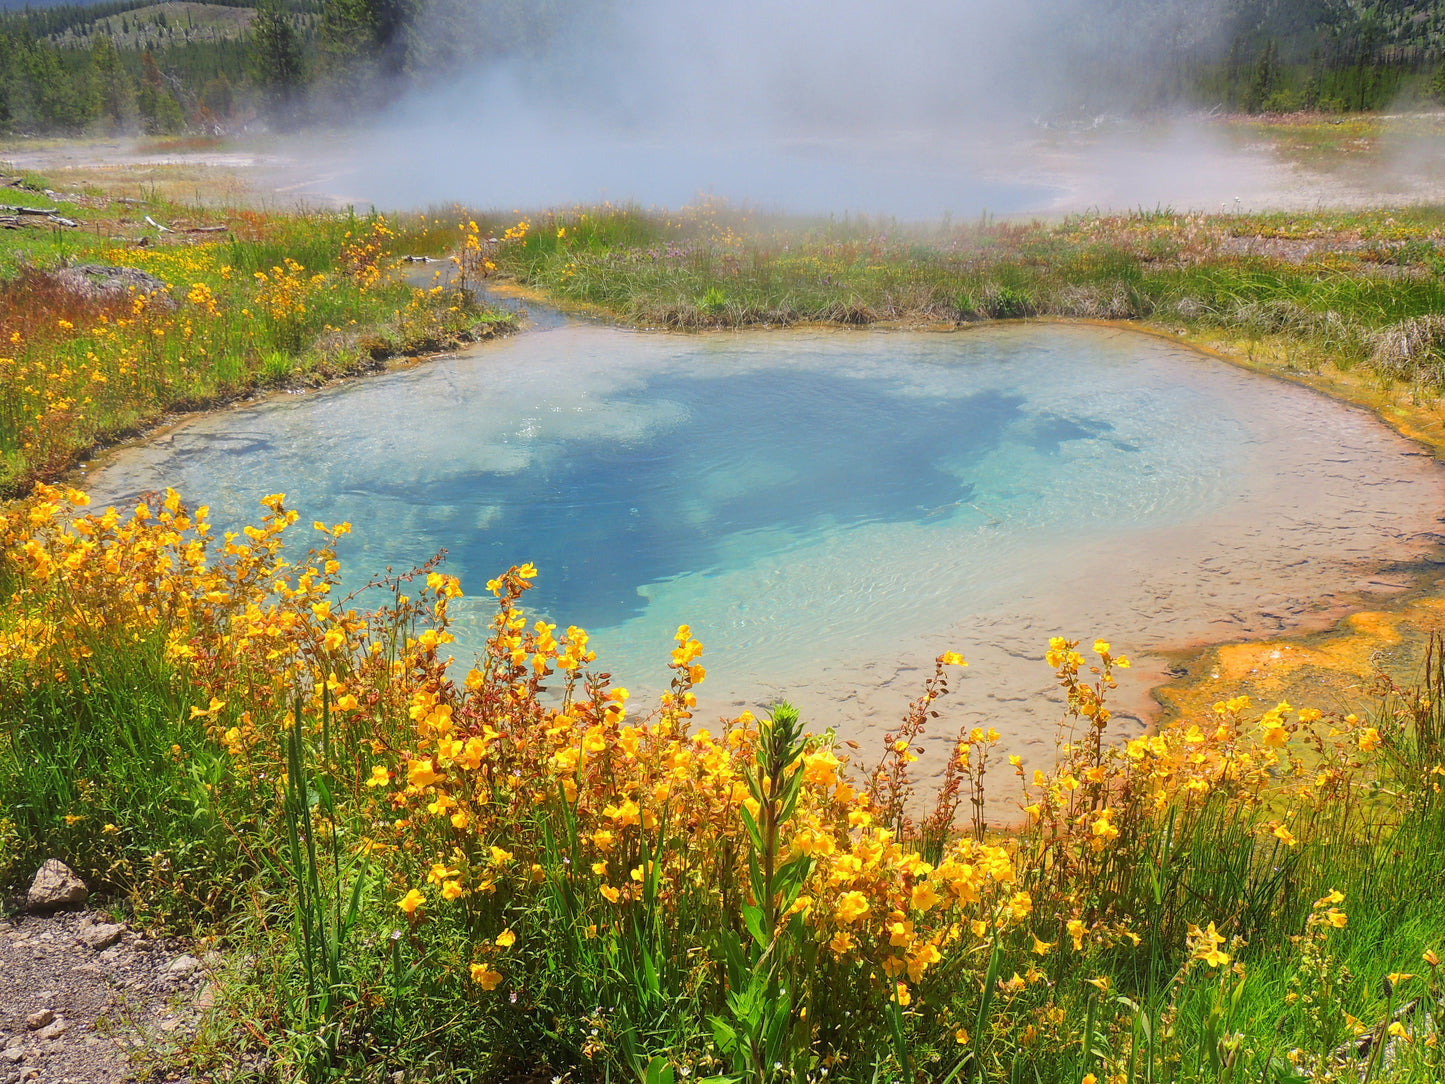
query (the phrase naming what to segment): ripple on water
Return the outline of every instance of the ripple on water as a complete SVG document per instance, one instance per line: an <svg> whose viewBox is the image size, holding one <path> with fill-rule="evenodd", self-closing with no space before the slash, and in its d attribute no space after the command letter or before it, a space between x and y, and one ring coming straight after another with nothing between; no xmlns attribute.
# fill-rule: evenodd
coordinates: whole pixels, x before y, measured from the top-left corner
<svg viewBox="0 0 1445 1084"><path fill-rule="evenodd" d="M1363 412L1149 337L1092 328L1033 326L958 334L758 333L680 337L571 325L484 346L464 356L306 396L280 399L189 423L169 442L128 450L91 480L95 497L113 503L171 484L193 503L209 502L218 527L254 514L260 495L281 490L306 519L351 520L356 531L341 553L346 578L359 583L386 564L404 568L446 547L451 568L473 592L507 565L534 560L542 576L529 604L555 621L587 626L608 669L637 688L661 687L672 630L687 621L707 647L704 716L791 696L815 722L863 739L895 722L941 649L958 648L971 660L949 714L957 722L989 722L1030 759L1047 757L1059 711L1042 651L1049 635L1104 636L1144 659L1122 701L1121 731L1146 712L1150 649L1296 628L1325 619L1375 568L1423 554L1445 504L1435 463ZM479 637L489 612L479 597L458 618L463 639Z"/></svg>

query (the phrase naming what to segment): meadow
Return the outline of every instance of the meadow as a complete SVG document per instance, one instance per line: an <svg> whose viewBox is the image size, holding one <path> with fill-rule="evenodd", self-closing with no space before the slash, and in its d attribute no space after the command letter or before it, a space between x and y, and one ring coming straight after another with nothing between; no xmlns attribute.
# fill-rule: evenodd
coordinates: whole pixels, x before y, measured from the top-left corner
<svg viewBox="0 0 1445 1084"><path fill-rule="evenodd" d="M964 326L981 320L1044 316L1140 322L1179 333L1285 344L1297 369L1358 367L1408 385L1439 386L1445 335L1438 316L1445 308L1445 211L1435 207L1343 213L1183 214L1164 208L1119 214L1083 214L1056 220L979 220L926 227L864 217L802 221L705 200L680 213L654 213L632 206L578 209L518 220L479 217L497 243L493 257L501 272L551 298L641 326L686 329L826 323L845 326Z"/></svg>
<svg viewBox="0 0 1445 1084"><path fill-rule="evenodd" d="M617 320L674 328L827 323L950 326L1033 314L1120 320L1276 347L1301 371L1329 366L1433 404L1442 374L1440 210L1297 217L1146 214L916 228L868 221L789 222L708 203L674 214L604 206L505 221L453 210L410 219L147 208L170 226L228 224L226 241L195 233L128 250L74 232L4 238L6 479L14 500L0 509L0 880L20 889L43 858L61 857L135 921L205 939L228 960L201 1033L147 1066L212 1080L481 1080L1108 1082L1438 1081L1445 1072L1438 1030L1445 905L1434 886L1445 851L1445 652L1432 638L1419 672L1384 674L1359 707L1221 699L1125 743L1112 738L1110 697L1129 667L1105 639L1047 644L1063 705L1053 767L1025 773L996 729L949 723L950 684L965 658L942 652L880 749L863 749L784 703L728 718L709 708L705 647L684 624L668 646L671 688L643 704L591 649L586 631L529 616L525 594L548 570L516 565L484 585L460 584L439 561L374 580L366 604L341 584L334 546L350 526L311 521L276 493L244 531L215 536L198 495L158 494L134 508L96 510L65 469L93 447L165 416L273 386L366 370L378 355L442 347L499 325L448 280L412 286L403 255L449 252L459 287L490 277ZM170 285L157 295L80 305L51 275L62 254L133 266ZM485 651L453 662L449 618L465 594L485 591L496 603ZM949 773L937 793L920 793L910 772L922 745L951 749ZM989 824L982 810L999 793L1016 797L1017 822ZM66 214L127 216L137 210L75 203Z"/></svg>
<svg viewBox="0 0 1445 1084"><path fill-rule="evenodd" d="M161 200L111 200L100 194L44 195L45 178L30 178L31 188L8 188L14 206L46 209L82 226L73 229L20 213L0 248L0 495L20 496L37 480L54 479L100 447L145 431L175 414L214 407L271 389L314 387L330 379L378 369L390 359L443 350L510 328L510 317L477 304L472 294L425 277L421 285L411 283L396 260L419 252L447 251L458 235L459 223L422 216L398 219L327 212L288 215L239 208L218 214ZM142 272L123 279L80 269L116 267Z"/></svg>

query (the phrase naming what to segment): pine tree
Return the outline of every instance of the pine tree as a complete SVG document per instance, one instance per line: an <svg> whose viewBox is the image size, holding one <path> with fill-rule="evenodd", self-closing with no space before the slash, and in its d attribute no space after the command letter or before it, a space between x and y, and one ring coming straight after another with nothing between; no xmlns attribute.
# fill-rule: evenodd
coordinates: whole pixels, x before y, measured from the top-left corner
<svg viewBox="0 0 1445 1084"><path fill-rule="evenodd" d="M91 65L99 116L116 128L123 128L132 107L133 93L131 81L124 68L120 57L110 36L106 34L96 34L91 49Z"/></svg>
<svg viewBox="0 0 1445 1084"><path fill-rule="evenodd" d="M184 127L184 120L178 103L169 90L151 52L147 49L142 57L142 75L137 96L137 105L144 130L150 134L173 133Z"/></svg>
<svg viewBox="0 0 1445 1084"><path fill-rule="evenodd" d="M303 58L300 38L279 0L261 0L251 25L250 65L253 81L261 87L271 106L282 111L289 110L305 81Z"/></svg>

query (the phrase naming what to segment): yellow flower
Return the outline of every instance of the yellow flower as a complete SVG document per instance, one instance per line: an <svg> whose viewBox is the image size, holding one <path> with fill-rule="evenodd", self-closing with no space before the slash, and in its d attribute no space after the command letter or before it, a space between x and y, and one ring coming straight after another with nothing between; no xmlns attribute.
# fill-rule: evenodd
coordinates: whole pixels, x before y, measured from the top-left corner
<svg viewBox="0 0 1445 1084"><path fill-rule="evenodd" d="M1293 847L1297 845L1297 840L1286 826L1282 824L1277 824L1274 829L1273 834L1288 847Z"/></svg>
<svg viewBox="0 0 1445 1084"><path fill-rule="evenodd" d="M1045 942L1041 940L1035 935L1033 935L1033 952L1038 955L1044 956L1054 947L1054 943Z"/></svg>
<svg viewBox="0 0 1445 1084"><path fill-rule="evenodd" d="M1072 919L1067 924L1067 931L1073 943L1073 947L1075 951L1081 951L1083 946L1083 939L1085 932L1085 925L1080 919Z"/></svg>
<svg viewBox="0 0 1445 1084"><path fill-rule="evenodd" d="M1101 976L1085 980L1088 984L1092 985L1104 994L1108 994L1111 988L1111 979L1107 976Z"/></svg>
<svg viewBox="0 0 1445 1084"><path fill-rule="evenodd" d="M1363 752L1370 752L1379 746L1382 740L1379 730L1374 727L1367 727L1358 737L1358 747Z"/></svg>
<svg viewBox="0 0 1445 1084"><path fill-rule="evenodd" d="M1329 924L1335 928L1343 929L1347 923L1347 917L1346 913L1332 908L1326 912L1324 917Z"/></svg>
<svg viewBox="0 0 1445 1084"><path fill-rule="evenodd" d="M969 1035L965 1028L960 1027L956 1031L954 1035L957 1045L966 1045L970 1040Z"/></svg>
<svg viewBox="0 0 1445 1084"><path fill-rule="evenodd" d="M409 916L414 914L417 909L425 903L425 895L413 887L397 904L399 908Z"/></svg>
<svg viewBox="0 0 1445 1084"><path fill-rule="evenodd" d="M464 890L460 882L456 880L448 880L443 883L442 892L443 898L447 900L454 900L464 895Z"/></svg>
<svg viewBox="0 0 1445 1084"><path fill-rule="evenodd" d="M900 981L895 984L895 991L894 1000L902 1007L907 1007L911 1002L911 995L908 987L904 982Z"/></svg>
<svg viewBox="0 0 1445 1084"><path fill-rule="evenodd" d="M1217 945L1201 946L1201 952L1197 954L1197 958L1202 960L1212 968L1216 968L1229 963L1230 959L1229 954L1222 952Z"/></svg>
<svg viewBox="0 0 1445 1084"><path fill-rule="evenodd" d="M503 976L488 965L473 963L470 968L472 980L482 986L484 990L492 992L501 981Z"/></svg>
<svg viewBox="0 0 1445 1084"><path fill-rule="evenodd" d="M955 651L947 651L942 656L940 660L943 665L949 665L966 666L968 665L961 655Z"/></svg>
<svg viewBox="0 0 1445 1084"><path fill-rule="evenodd" d="M858 891L849 891L841 895L835 912L835 919L844 924L851 924L855 922L869 911L869 903L865 895Z"/></svg>
<svg viewBox="0 0 1445 1084"><path fill-rule="evenodd" d="M495 944L502 948L511 948L515 943L517 938L514 931L509 928L503 931L495 940Z"/></svg>
<svg viewBox="0 0 1445 1084"><path fill-rule="evenodd" d="M389 784L390 780L390 772L384 765L377 765L373 767L371 776L366 782L365 786L372 787L385 786Z"/></svg>
<svg viewBox="0 0 1445 1084"><path fill-rule="evenodd" d="M1111 646L1110 643L1101 639L1094 641L1093 648L1094 652L1101 656L1107 655L1110 651Z"/></svg>
<svg viewBox="0 0 1445 1084"><path fill-rule="evenodd" d="M1401 1021L1396 1020L1389 1025L1387 1032L1390 1036L1401 1039L1407 1043L1412 1041L1404 1025Z"/></svg>
<svg viewBox="0 0 1445 1084"><path fill-rule="evenodd" d="M411 786L418 788L423 788L443 780L444 776L435 773L430 757L417 760L413 760L408 767L408 781Z"/></svg>
<svg viewBox="0 0 1445 1084"><path fill-rule="evenodd" d="M619 889L606 885L602 885L599 889L601 895L611 903L616 903L620 900L621 893Z"/></svg>
<svg viewBox="0 0 1445 1084"><path fill-rule="evenodd" d="M854 942L851 934L845 931L838 931L830 941L829 946L836 955L841 956L847 953L853 946Z"/></svg>
<svg viewBox="0 0 1445 1084"><path fill-rule="evenodd" d="M930 882L924 882L914 886L911 895L912 905L914 909L921 911L927 911L937 904L939 897Z"/></svg>

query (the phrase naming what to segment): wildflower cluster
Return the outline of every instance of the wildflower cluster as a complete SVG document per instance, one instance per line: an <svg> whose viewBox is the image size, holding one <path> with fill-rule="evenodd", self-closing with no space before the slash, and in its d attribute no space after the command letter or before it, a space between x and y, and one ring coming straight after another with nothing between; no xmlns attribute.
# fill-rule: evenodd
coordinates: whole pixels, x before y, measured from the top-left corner
<svg viewBox="0 0 1445 1084"><path fill-rule="evenodd" d="M212 763L207 802L245 794L244 817L299 817L310 841L335 849L339 893L349 870L380 897L370 920L424 960L469 1011L574 1021L552 1034L558 1057L615 1067L651 1042L636 1021L691 1004L711 1022L712 1043L673 1016L667 1055L700 1072L752 1073L763 1053L793 1075L865 1073L885 1048L900 1066L925 1062L950 1069L1005 1050L1083 1051L1076 1068L1112 1079L1134 1064L1163 1075L1178 1052L1149 1039L1152 1027L1204 1034L1219 1059L1262 1058L1230 1021L1268 931L1290 931L1288 1020L1300 1065L1323 1065L1354 1020L1376 1019L1334 946L1350 932L1349 898L1330 883L1300 912L1290 895L1339 871L1310 862L1359 812L1406 739L1409 723L1223 700L1206 715L1119 743L1110 737L1109 693L1126 661L1107 643L1055 639L1047 650L1067 703L1058 763L1030 774L1010 756L1027 822L1009 834L982 821L986 779L1002 735L985 725L961 729L934 809L920 821L910 773L962 657L946 651L871 767L829 731L809 734L791 707L712 720L703 716L704 646L685 624L670 647L668 688L645 708L599 667L586 631L527 615L521 603L538 570L517 565L486 585L496 604L484 650L466 670L451 658L451 614L464 598L461 583L433 565L377 585L391 600L371 611L338 600L337 544L348 528L314 523L315 548L291 563L282 544L300 517L274 494L259 525L213 539L205 508L190 513L173 492L129 512L88 513L84 493L45 487L0 516L6 606L0 620L0 665L7 697L92 685L113 653L152 643ZM329 981L356 1013L384 1000L361 963ZM1436 1048L1429 1028L1401 1025L1417 1060ZM326 782L314 812L295 796L306 775ZM970 831L960 832L954 817L965 799L975 807ZM1236 855L1259 884L1240 896ZM106 823L120 837L137 827Z"/></svg>
<svg viewBox="0 0 1445 1084"><path fill-rule="evenodd" d="M383 282L392 255L388 247L397 235L388 225L385 216L376 215L365 230L347 230L338 260L339 270L353 280L362 291L374 289Z"/></svg>
<svg viewBox="0 0 1445 1084"><path fill-rule="evenodd" d="M131 429L169 409L218 401L260 383L345 372L400 350L438 349L473 336L488 317L465 292L418 289L393 279L389 243L396 233L380 216L353 234L336 228L336 247L309 245L309 258L275 257L273 244L258 242L218 241L96 254L98 263L122 264L153 276L147 284L86 294L54 275L32 270L0 286L0 491L21 491L22 483L58 475L79 450L119 430Z"/></svg>

